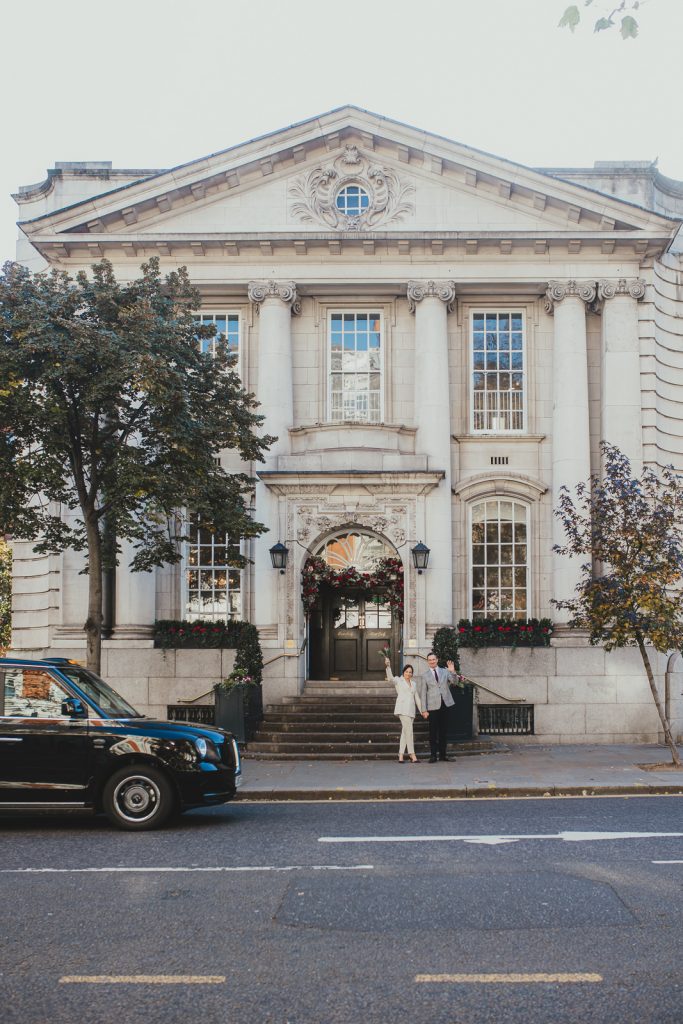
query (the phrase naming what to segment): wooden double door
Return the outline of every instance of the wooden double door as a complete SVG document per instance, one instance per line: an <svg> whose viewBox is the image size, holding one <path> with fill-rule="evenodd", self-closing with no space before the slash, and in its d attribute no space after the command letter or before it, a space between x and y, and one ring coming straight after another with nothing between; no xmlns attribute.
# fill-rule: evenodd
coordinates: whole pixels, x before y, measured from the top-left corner
<svg viewBox="0 0 683 1024"><path fill-rule="evenodd" d="M384 678L385 671L382 649L387 643L391 648L394 671L400 643L400 624L383 592L371 593L350 589L327 588L322 591L310 619L310 677L314 679L362 680Z"/></svg>

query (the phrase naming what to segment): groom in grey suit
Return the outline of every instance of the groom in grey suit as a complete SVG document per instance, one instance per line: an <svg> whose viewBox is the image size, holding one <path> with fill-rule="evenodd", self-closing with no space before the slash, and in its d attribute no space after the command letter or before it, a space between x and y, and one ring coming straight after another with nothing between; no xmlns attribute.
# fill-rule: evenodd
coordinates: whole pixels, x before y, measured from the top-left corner
<svg viewBox="0 0 683 1024"><path fill-rule="evenodd" d="M455 704L448 684L457 682L454 661L447 661L447 669L440 668L435 654L431 651L427 658L428 669L418 678L417 685L422 705L428 712L430 747L430 763L437 762L437 752L439 761L455 760L447 757L447 709Z"/></svg>

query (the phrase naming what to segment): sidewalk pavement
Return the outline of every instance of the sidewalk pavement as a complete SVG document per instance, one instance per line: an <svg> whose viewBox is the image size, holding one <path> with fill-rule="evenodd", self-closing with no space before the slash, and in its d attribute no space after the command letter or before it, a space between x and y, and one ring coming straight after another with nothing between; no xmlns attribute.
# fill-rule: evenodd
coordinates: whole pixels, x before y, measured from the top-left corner
<svg viewBox="0 0 683 1024"><path fill-rule="evenodd" d="M237 795L240 800L278 801L297 800L356 800L491 797L683 794L683 772L665 768L671 757L667 747L658 745L545 745L508 746L491 753L457 757L457 746L449 749L449 755L457 758L455 762L430 764L425 759L416 764L377 760L360 761L342 760L275 761L248 757L243 760L243 783ZM653 769L642 769L643 764L658 765Z"/></svg>

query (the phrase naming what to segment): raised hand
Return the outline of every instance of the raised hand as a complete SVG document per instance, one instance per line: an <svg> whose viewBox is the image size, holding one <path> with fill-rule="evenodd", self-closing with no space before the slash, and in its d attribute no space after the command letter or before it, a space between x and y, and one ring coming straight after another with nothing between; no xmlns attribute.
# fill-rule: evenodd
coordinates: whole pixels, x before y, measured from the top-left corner
<svg viewBox="0 0 683 1024"><path fill-rule="evenodd" d="M453 660L448 660L447 663L447 667L450 672L455 673L455 665Z"/></svg>

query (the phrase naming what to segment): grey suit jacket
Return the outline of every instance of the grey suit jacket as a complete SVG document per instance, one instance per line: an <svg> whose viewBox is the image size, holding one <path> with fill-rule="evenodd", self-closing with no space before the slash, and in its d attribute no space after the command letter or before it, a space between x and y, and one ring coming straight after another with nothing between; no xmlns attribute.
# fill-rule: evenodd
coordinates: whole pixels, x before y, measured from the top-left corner
<svg viewBox="0 0 683 1024"><path fill-rule="evenodd" d="M449 683L456 683L456 676L447 669L437 667L438 685L431 668L421 674L417 682L418 690L423 707L428 711L436 710L440 707L442 697L445 705L449 707L455 704L449 688Z"/></svg>

